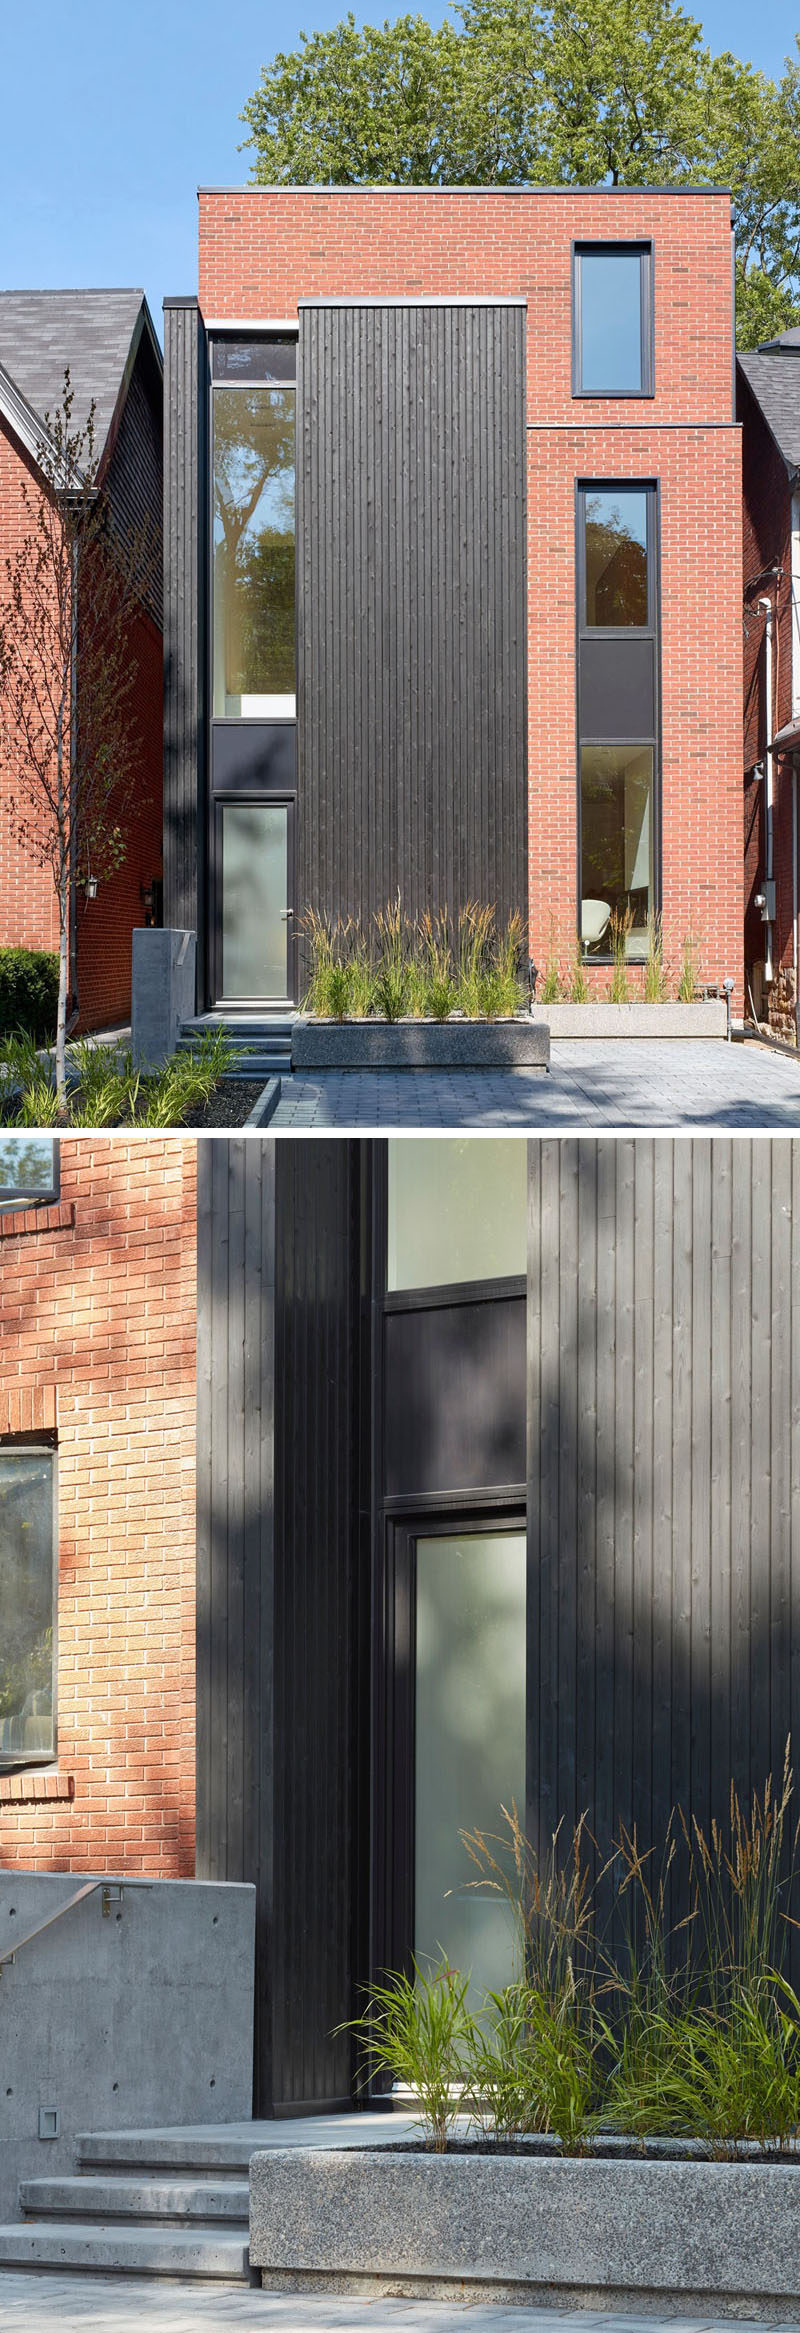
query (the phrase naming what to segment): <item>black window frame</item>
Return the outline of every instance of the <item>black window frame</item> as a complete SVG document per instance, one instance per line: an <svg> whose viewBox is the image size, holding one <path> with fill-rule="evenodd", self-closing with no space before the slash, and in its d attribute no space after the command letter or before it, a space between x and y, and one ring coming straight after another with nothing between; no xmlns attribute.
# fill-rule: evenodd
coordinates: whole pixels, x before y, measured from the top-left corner
<svg viewBox="0 0 800 2333"><path fill-rule="evenodd" d="M52 1172L49 1184L27 1189L15 1188L0 1183L0 1213L15 1212L52 1205L58 1202L60 1191L60 1144L58 1138L45 1135L32 1130L30 1136L2 1134L2 1141L10 1140L18 1142L22 1146L26 1139L49 1140L51 1145Z"/></svg>
<svg viewBox="0 0 800 2333"><path fill-rule="evenodd" d="M56 1431L40 1430L0 1435L0 1456L14 1455L40 1457L47 1456L51 1461L51 1501L52 1523L51 1550L51 1601L52 1745L49 1751L32 1754L0 1752L0 1774L51 1769L58 1763L58 1590L59 1568L58 1511L58 1444Z"/></svg>
<svg viewBox="0 0 800 2333"><path fill-rule="evenodd" d="M634 238L613 240L573 239L571 250L572 312L572 398L596 402L652 399L655 394L654 297L654 248L652 238ZM589 389L582 384L582 280L581 261L586 254L594 257L631 255L637 253L640 259L640 294L641 328L640 332L641 384L638 389Z"/></svg>
<svg viewBox="0 0 800 2333"><path fill-rule="evenodd" d="M650 912L659 917L662 911L662 714L661 689L661 485L658 476L602 477L594 473L575 479L575 566L576 592L575 703L577 832L576 837L576 928L583 963L609 967L613 962L612 950L584 953L582 945L582 748L600 746L621 750L653 750L653 775L651 802L653 879ZM613 493L624 488L647 492L648 625L644 627L590 626L586 620L585 537L585 496L595 491ZM652 732L624 738L583 729L580 678L582 641L653 642L654 700ZM632 970L639 959L629 958Z"/></svg>

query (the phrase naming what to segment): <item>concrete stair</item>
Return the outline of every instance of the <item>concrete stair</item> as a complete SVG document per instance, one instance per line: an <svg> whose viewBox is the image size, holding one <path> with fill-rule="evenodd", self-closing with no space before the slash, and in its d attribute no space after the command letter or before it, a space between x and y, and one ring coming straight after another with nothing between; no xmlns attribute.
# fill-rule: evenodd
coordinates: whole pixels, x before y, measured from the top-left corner
<svg viewBox="0 0 800 2333"><path fill-rule="evenodd" d="M182 1025L178 1040L178 1051L191 1049L203 1034L223 1028L241 1056L236 1068L229 1074L238 1081L291 1073L291 1029L296 1015L292 1007L283 1012L261 1015L213 1012L187 1020Z"/></svg>
<svg viewBox="0 0 800 2333"><path fill-rule="evenodd" d="M139 2133L131 2150L124 2133L92 2135L77 2140L78 2170L75 2175L28 2178L20 2183L21 2223L0 2228L0 2267L147 2274L165 2277L196 2277L249 2285L249 2148L240 2138L232 2146L222 2125L217 2144L213 2135L172 2134L168 2147L152 2142L152 2161Z"/></svg>

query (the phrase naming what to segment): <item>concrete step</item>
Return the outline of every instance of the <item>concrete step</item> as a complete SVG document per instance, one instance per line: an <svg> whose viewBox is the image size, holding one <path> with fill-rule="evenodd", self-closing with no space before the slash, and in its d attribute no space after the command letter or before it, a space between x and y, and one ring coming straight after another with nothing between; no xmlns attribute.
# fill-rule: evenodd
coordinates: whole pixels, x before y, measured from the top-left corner
<svg viewBox="0 0 800 2333"><path fill-rule="evenodd" d="M111 2273L133 2273L167 2277L194 2277L250 2284L248 2242L242 2231L228 2232L201 2224L188 2228L70 2220L49 2226L45 2223L0 2226L0 2266L5 2267Z"/></svg>
<svg viewBox="0 0 800 2333"><path fill-rule="evenodd" d="M215 2178L226 2177L248 2181L251 2155L260 2144L268 2143L259 2134L257 2125L253 2133L238 2126L220 2125L217 2129L197 2128L82 2134L75 2139L76 2158L81 2170L132 2170L142 2172L211 2172Z"/></svg>
<svg viewBox="0 0 800 2333"><path fill-rule="evenodd" d="M39 2221L48 2217L74 2218L84 2222L91 2216L104 2222L134 2218L140 2220L175 2221L234 2222L247 2232L249 2209L249 2189L247 2180L199 2177L173 2180L157 2175L119 2176L86 2173L78 2176L36 2177L21 2182L19 2193L23 2219Z"/></svg>

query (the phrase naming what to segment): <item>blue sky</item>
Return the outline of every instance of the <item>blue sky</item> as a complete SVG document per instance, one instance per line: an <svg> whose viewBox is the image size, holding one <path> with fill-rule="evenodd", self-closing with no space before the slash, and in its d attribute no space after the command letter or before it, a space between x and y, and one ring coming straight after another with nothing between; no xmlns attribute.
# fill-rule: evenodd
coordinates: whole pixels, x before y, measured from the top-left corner
<svg viewBox="0 0 800 2333"><path fill-rule="evenodd" d="M3 287L144 284L160 333L162 296L196 289L196 186L246 182L250 158L237 150L244 132L237 115L275 50L295 47L299 32L330 25L345 13L347 0L289 0L279 9L272 0L213 0L141 0L103 7L77 0L67 9L46 0L38 6L3 11L3 135L0 147L0 277ZM755 8L750 0L708 0L701 19L712 47L728 48L779 75L800 14L780 0ZM382 0L355 11L360 22L392 17L415 0ZM441 22L443 7L432 4L424 12Z"/></svg>

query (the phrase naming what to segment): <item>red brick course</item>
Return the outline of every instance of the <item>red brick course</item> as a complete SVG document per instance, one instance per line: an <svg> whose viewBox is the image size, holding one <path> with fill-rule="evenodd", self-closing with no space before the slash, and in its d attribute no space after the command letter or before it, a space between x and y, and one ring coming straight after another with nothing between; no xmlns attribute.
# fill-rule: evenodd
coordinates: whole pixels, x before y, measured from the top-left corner
<svg viewBox="0 0 800 2333"><path fill-rule="evenodd" d="M0 1277L0 1434L58 1429L58 1755L55 1767L36 1775L36 1799L17 1789L0 1793L0 1864L43 1869L106 1869L190 1877L194 1871L195 1747L195 1510L196 1146L191 1140L148 1137L137 1139L66 1139L61 1143L61 1201L75 1210L72 1230L51 1223L52 1210L42 1210L39 1234L31 1235L28 1210L7 1217ZM43 1786L46 1771L60 1794Z"/></svg>
<svg viewBox="0 0 800 2333"><path fill-rule="evenodd" d="M676 963L686 934L698 941L701 968L710 978L732 973L741 1004L741 606L740 435L733 423L730 203L723 193L658 194L644 190L537 192L253 188L239 192L201 191L199 298L205 319L291 320L303 296L525 296L527 303L529 763L529 891L532 953L543 964L553 931L565 959L573 953L577 920L577 780L575 726L575 480L583 476L661 480L663 910L666 954ZM574 400L571 393L571 240L653 238L656 391L652 399ZM609 974L597 967L592 980L602 989Z"/></svg>

